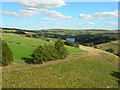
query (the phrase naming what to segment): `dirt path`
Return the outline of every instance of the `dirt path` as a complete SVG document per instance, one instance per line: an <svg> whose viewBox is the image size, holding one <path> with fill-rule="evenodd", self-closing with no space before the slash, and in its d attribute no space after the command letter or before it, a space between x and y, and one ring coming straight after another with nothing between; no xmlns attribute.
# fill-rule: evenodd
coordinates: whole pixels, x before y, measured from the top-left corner
<svg viewBox="0 0 120 90"><path fill-rule="evenodd" d="M103 59L104 60L112 65L116 66L116 67L120 68L120 66L117 65L111 62L106 58L102 55L100 54L99 54Z"/></svg>
<svg viewBox="0 0 120 90"><path fill-rule="evenodd" d="M112 65L117 66L115 67L119 67L119 66L111 62L105 57L100 53L104 53L102 52L108 53L104 51L102 51L98 49L93 48L80 45L80 49L83 50L88 51L88 53L86 54L91 55L100 55L103 59L104 60ZM50 65L63 62L69 61L73 59L75 59L80 57L82 56L78 56L68 59L61 60L48 63L40 64L41 65L36 65L28 67L20 68L13 69L1 70L0 71L9 71L20 70L33 68L38 67Z"/></svg>
<svg viewBox="0 0 120 90"><path fill-rule="evenodd" d="M120 68L120 66L118 66L118 65L111 62L110 63L110 59L109 61L103 54L109 54L116 57L117 58L119 57L111 53L98 49L93 48L91 47L87 47L82 45L81 44L79 48L82 50L88 51L88 53L99 55L104 59L102 60L104 60L112 65Z"/></svg>
<svg viewBox="0 0 120 90"><path fill-rule="evenodd" d="M74 59L81 57L82 56L78 56L73 58L61 60L49 63L42 64L33 66L21 68L11 69L4 70L0 70L1 71L9 71L20 70L32 68L44 66L50 65L58 63L64 62Z"/></svg>

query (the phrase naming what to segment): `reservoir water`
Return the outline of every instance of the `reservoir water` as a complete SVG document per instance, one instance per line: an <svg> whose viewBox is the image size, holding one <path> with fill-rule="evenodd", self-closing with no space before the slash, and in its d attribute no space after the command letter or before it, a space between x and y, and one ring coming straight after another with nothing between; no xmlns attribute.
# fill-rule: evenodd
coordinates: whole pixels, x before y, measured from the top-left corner
<svg viewBox="0 0 120 90"><path fill-rule="evenodd" d="M73 42L75 42L75 38L66 38L66 40Z"/></svg>

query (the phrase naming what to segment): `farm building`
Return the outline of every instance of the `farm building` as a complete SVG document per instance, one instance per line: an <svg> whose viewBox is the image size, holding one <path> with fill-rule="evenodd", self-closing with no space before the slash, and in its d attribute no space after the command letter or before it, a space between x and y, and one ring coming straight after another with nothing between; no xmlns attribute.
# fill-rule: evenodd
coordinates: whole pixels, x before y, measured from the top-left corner
<svg viewBox="0 0 120 90"><path fill-rule="evenodd" d="M53 41L49 39L45 40L48 42L52 42Z"/></svg>

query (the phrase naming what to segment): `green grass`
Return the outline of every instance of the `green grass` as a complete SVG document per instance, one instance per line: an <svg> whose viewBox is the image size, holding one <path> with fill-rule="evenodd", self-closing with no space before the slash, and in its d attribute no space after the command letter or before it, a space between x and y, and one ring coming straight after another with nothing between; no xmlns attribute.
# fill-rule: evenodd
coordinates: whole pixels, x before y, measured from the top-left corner
<svg viewBox="0 0 120 90"><path fill-rule="evenodd" d="M81 57L77 59L72 60L65 62L55 64L41 67L34 68L22 70L17 71L13 71L3 72L3 79L2 77L3 83L2 81L3 88L116 88L118 87L117 82L117 78L114 77L110 74L114 71L118 72L117 71L117 68L113 66L105 61L98 55L99 56L96 55L92 56L87 56Z"/></svg>
<svg viewBox="0 0 120 90"><path fill-rule="evenodd" d="M83 51L77 48L68 46L65 46L69 52L70 54L79 53L84 53L88 51Z"/></svg>
<svg viewBox="0 0 120 90"><path fill-rule="evenodd" d="M13 56L14 60L22 60L22 58L26 57L26 58L30 57L30 56L35 48L40 45L45 45L46 43L46 45L50 44L54 44L54 42L46 42L46 41L41 39L31 38L26 37L14 34L9 34L3 33L2 35L4 40L7 42L13 53ZM68 46L65 46L70 54L77 53L83 53L86 51L83 51L77 48ZM55 41L55 39L52 40Z"/></svg>
<svg viewBox="0 0 120 90"><path fill-rule="evenodd" d="M13 56L14 60L22 60L22 58L27 57L29 58L35 48L21 45L12 43L8 43L8 45L11 49L13 53Z"/></svg>
<svg viewBox="0 0 120 90"><path fill-rule="evenodd" d="M118 53L118 45L119 45L118 41L111 41L113 42L105 43L97 45L97 48L104 50L106 50L110 48L113 49L113 53L116 54Z"/></svg>

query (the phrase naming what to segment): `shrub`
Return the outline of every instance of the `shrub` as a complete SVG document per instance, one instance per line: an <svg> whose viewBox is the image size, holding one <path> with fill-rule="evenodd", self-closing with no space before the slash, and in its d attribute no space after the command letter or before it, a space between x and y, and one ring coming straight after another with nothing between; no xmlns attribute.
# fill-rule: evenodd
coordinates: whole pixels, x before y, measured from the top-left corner
<svg viewBox="0 0 120 90"><path fill-rule="evenodd" d="M64 44L59 38L55 43L55 47L57 51L58 55L58 59L63 59L67 56L68 52L66 48L65 49Z"/></svg>
<svg viewBox="0 0 120 90"><path fill-rule="evenodd" d="M5 66L9 64L13 61L13 55L11 49L10 49L5 41L2 41L2 65Z"/></svg>
<svg viewBox="0 0 120 90"><path fill-rule="evenodd" d="M117 54L120 58L120 51L119 49Z"/></svg>
<svg viewBox="0 0 120 90"><path fill-rule="evenodd" d="M67 50L64 46L64 44L59 38L55 43L55 45L50 45L40 46L36 48L31 56L32 56L32 57L28 63L31 62L35 64L39 64L44 62L58 59L62 59L66 57L68 53L67 54Z"/></svg>
<svg viewBox="0 0 120 90"><path fill-rule="evenodd" d="M75 47L79 48L79 43L77 41L75 44Z"/></svg>
<svg viewBox="0 0 120 90"><path fill-rule="evenodd" d="M105 50L109 52L112 53L113 53L113 49L111 48Z"/></svg>
<svg viewBox="0 0 120 90"><path fill-rule="evenodd" d="M72 42L68 40L67 40L63 43L66 45L70 46L74 46L75 44Z"/></svg>

